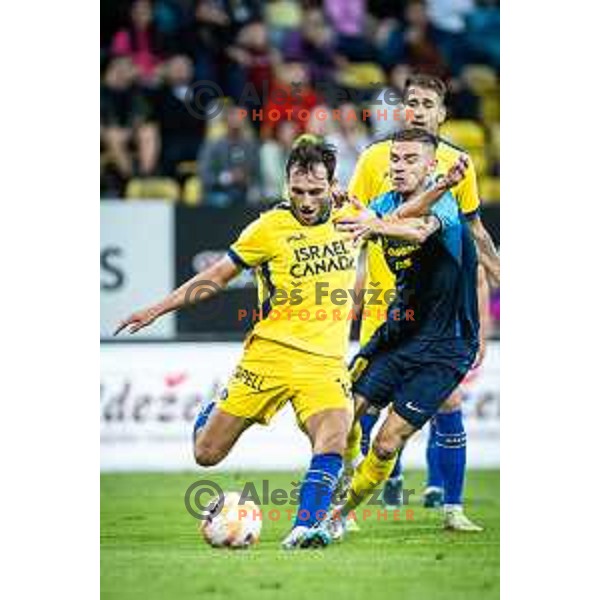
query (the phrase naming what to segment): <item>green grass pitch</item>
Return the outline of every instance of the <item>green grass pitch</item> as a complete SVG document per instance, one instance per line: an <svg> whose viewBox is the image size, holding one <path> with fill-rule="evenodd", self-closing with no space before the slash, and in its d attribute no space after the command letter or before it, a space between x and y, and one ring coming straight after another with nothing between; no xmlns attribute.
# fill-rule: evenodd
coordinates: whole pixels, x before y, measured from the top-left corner
<svg viewBox="0 0 600 600"><path fill-rule="evenodd" d="M361 523L361 532L347 534L345 541L322 550L285 552L280 547L281 540L291 526L286 513L276 522L264 520L260 544L248 550L212 549L198 535L195 521L184 508L184 495L188 486L198 479L212 479L226 491L240 491L246 481L254 481L260 492L262 479L269 479L271 489L279 487L291 490L291 481L299 481L300 473L247 473L101 474L101 597L105 600L141 599L146 600L230 599L267 600L284 598L371 599L391 597L426 600L485 600L499 597L499 470L468 472L466 503L469 516L486 528L482 534L461 534L442 531L439 511L422 509L419 504L423 472L407 473L405 489L416 489L417 495L410 497L414 518L407 521L403 512L399 521L378 521L373 517ZM264 513L273 508L284 510L291 507L260 506Z"/></svg>

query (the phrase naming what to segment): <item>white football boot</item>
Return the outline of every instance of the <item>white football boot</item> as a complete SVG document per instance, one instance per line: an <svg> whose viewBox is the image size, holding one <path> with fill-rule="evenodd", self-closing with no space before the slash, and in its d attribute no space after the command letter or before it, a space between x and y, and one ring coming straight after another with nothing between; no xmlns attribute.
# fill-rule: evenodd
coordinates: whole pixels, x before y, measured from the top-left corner
<svg viewBox="0 0 600 600"><path fill-rule="evenodd" d="M329 534L333 542L334 541L340 541L348 530L347 526L349 522L347 518L341 515L340 509L341 511L342 506L337 506L330 511L322 522L322 526Z"/></svg>
<svg viewBox="0 0 600 600"><path fill-rule="evenodd" d="M325 547L331 543L332 539L329 531L320 524L310 527L300 525L293 528L288 535L282 542L282 547L287 550L301 548L301 549Z"/></svg>
<svg viewBox="0 0 600 600"><path fill-rule="evenodd" d="M447 530L465 532L482 532L484 528L472 522L464 513L463 507L459 505L447 505L443 507L443 518L444 528Z"/></svg>

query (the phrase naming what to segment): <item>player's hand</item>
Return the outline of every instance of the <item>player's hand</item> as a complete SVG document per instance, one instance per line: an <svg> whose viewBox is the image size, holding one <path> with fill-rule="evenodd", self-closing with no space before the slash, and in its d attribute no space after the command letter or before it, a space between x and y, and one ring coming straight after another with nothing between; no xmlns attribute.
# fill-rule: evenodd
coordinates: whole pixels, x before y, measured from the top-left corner
<svg viewBox="0 0 600 600"><path fill-rule="evenodd" d="M371 229L371 224L367 221L362 220L356 216L352 216L350 217L346 217L342 220L336 222L335 225L336 230L349 234L353 237L357 235L362 235Z"/></svg>
<svg viewBox="0 0 600 600"><path fill-rule="evenodd" d="M160 315L159 310L154 307L152 307L134 313L127 318L120 322L113 335L115 336L125 329L129 327L129 333L132 334L149 325Z"/></svg>
<svg viewBox="0 0 600 600"><path fill-rule="evenodd" d="M370 211L354 196L346 197L346 201L352 208L354 212L337 217L333 220L336 225L348 222L366 222L374 217L374 213Z"/></svg>
<svg viewBox="0 0 600 600"><path fill-rule="evenodd" d="M469 160L466 154L461 154L459 158L449 170L446 174L437 180L436 186L441 189L448 190L455 186L463 180L466 174L469 164Z"/></svg>
<svg viewBox="0 0 600 600"><path fill-rule="evenodd" d="M342 188L337 180L334 180L331 187L331 195L333 202L334 207L339 209L345 204L347 203L349 199L347 194Z"/></svg>

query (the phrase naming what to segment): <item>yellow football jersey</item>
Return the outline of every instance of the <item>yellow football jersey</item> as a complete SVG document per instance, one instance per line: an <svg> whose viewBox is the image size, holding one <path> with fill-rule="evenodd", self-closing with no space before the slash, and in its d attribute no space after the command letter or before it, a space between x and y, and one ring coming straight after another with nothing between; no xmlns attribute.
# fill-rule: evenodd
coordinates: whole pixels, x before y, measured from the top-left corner
<svg viewBox="0 0 600 600"><path fill-rule="evenodd" d="M347 191L367 206L374 198L393 189L389 174L391 140L385 140L372 145L363 152L359 158ZM394 278L387 265L380 244L368 243L366 247L367 257L365 287L369 287L369 281L378 284L384 290L394 289ZM458 203L460 209L467 218L477 214L480 205L475 169L470 159L467 171L462 181L451 190ZM464 152L441 139L436 151L437 171L445 174ZM365 344L383 321L385 311L372 311L361 320L360 335L360 344Z"/></svg>
<svg viewBox="0 0 600 600"><path fill-rule="evenodd" d="M229 255L237 264L246 268L254 268L258 279L260 313L253 316L259 318L252 331L253 335L272 340L315 354L343 359L347 354L353 306L350 291L354 287L359 249L342 233L335 229L333 219L341 213L334 210L326 222L312 226L301 225L288 207L280 207L266 212L248 226L229 250ZM352 210L348 205L341 210Z"/></svg>

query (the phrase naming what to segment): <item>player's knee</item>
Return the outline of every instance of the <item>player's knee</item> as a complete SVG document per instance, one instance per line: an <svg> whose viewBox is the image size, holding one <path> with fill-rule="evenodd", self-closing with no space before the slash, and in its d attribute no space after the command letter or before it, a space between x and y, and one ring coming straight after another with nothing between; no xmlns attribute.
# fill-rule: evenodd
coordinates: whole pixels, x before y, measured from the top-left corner
<svg viewBox="0 0 600 600"><path fill-rule="evenodd" d="M397 440L393 440L388 438L389 439L378 439L374 442L373 447L373 451L378 458L385 461L390 460L397 454L399 447Z"/></svg>
<svg viewBox="0 0 600 600"><path fill-rule="evenodd" d="M316 438L313 450L315 454L329 453L344 454L347 446L348 436L348 431L344 428L340 427L339 430L328 431Z"/></svg>
<svg viewBox="0 0 600 600"><path fill-rule="evenodd" d="M394 457L397 452L402 449L415 430L409 423L404 423L399 426L392 428L382 428L378 434L373 445L373 449L376 455L382 460L388 460Z"/></svg>
<svg viewBox="0 0 600 600"><path fill-rule="evenodd" d="M220 448L213 443L200 437L196 442L194 450L195 460L198 465L204 467L214 466L220 462L223 458L224 454Z"/></svg>
<svg viewBox="0 0 600 600"><path fill-rule="evenodd" d="M439 412L447 413L448 412L453 412L460 409L462 405L462 395L458 389L448 397L440 407Z"/></svg>

